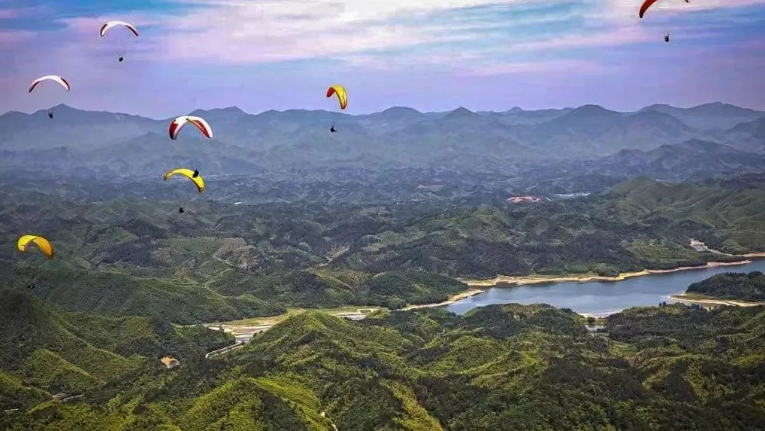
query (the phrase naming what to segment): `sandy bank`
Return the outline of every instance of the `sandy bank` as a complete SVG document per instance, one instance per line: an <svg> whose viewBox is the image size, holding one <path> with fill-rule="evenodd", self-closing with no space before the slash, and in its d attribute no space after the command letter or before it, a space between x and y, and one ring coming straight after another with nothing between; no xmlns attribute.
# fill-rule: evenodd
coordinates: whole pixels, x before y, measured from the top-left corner
<svg viewBox="0 0 765 431"><path fill-rule="evenodd" d="M765 305L763 302L754 302L731 300L708 298L696 296L690 297L683 294L679 294L675 295L671 295L670 298L677 301L687 303L693 303L701 305L719 305L732 306L749 307Z"/></svg>
<svg viewBox="0 0 765 431"><path fill-rule="evenodd" d="M591 275L547 276L540 275L524 276L498 276L493 279L484 280L466 279L459 279L473 289L483 289L507 284L512 285L522 285L548 283L573 282L608 281L621 281L629 278L654 274L670 273L683 271L716 267L744 265L751 263L750 259L736 262L709 262L705 265L688 267L682 267L666 270L646 270L634 272L623 273L614 277ZM749 257L765 257L765 252L760 256L746 256Z"/></svg>
<svg viewBox="0 0 765 431"><path fill-rule="evenodd" d="M531 276L505 276L501 275L489 280L461 279L459 280L465 283L471 288L486 288L495 287L498 285L520 285L550 283L571 282L608 281L619 281L633 277L647 275L652 272L645 270L636 272L623 273L618 276L613 277L592 275L552 276L535 275Z"/></svg>
<svg viewBox="0 0 765 431"><path fill-rule="evenodd" d="M404 308L401 310L408 310L424 308L429 308L436 307L447 306L466 298L480 294L485 290L471 289L464 292L454 295L447 300L439 303L423 304L415 305L411 305Z"/></svg>
<svg viewBox="0 0 765 431"><path fill-rule="evenodd" d="M669 273L682 271L689 270L710 268L717 267L734 266L745 265L753 262L749 260L742 260L744 261L730 262L708 262L706 265L689 267L681 267L673 269L667 270L650 270L647 272L654 274Z"/></svg>

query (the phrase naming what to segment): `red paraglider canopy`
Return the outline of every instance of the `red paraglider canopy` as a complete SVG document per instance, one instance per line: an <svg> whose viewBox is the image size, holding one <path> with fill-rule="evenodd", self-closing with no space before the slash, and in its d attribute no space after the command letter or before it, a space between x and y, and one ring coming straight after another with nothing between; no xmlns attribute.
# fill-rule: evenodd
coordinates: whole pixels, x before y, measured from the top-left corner
<svg viewBox="0 0 765 431"><path fill-rule="evenodd" d="M642 19L645 13L651 5L652 5L658 0L646 0L642 5L639 11L639 17Z"/></svg>

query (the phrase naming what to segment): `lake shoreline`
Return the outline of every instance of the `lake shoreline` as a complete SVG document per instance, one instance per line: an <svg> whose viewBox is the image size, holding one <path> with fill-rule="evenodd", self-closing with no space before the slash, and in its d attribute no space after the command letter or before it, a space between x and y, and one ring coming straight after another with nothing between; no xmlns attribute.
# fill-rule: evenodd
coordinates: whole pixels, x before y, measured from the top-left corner
<svg viewBox="0 0 765 431"><path fill-rule="evenodd" d="M448 300L437 303L419 304L414 305L410 305L400 310L405 311L416 309L427 308L433 308L451 305L457 302L470 297L484 293L484 289L469 289L462 292L451 296Z"/></svg>
<svg viewBox="0 0 765 431"><path fill-rule="evenodd" d="M404 311L428 308L447 307L465 299L485 293L488 289L506 287L510 288L524 285L545 284L554 284L568 282L589 282L593 281L614 282L622 281L627 279L655 274L664 274L691 270L730 266L738 266L752 264L751 259L733 262L708 262L703 266L683 267L667 270L646 270L622 273L614 277L592 275L566 276L498 276L489 280L458 279L468 285L468 289L450 296L447 300L436 303L418 304L411 304L401 309L392 311ZM282 315L225 322L208 323L204 326L219 326L231 329L235 328L239 330L245 329L258 331L271 328L270 327L293 314L291 311ZM323 309L329 314L341 317L352 314L360 315L362 310L369 312L387 308L378 306L360 307L355 313L347 311L348 306L337 309ZM582 316L601 318L624 310L614 310L601 313L576 313ZM739 257L750 258L765 258L765 253L750 253ZM668 299L683 302L691 302L691 300L677 298L672 294ZM311 309L301 309L306 312ZM253 321L244 323L248 320ZM238 335L235 331L234 335Z"/></svg>
<svg viewBox="0 0 765 431"><path fill-rule="evenodd" d="M737 300L723 299L695 294L691 296L685 293L680 294L670 295L671 299L679 302L697 304L704 306L728 306L751 307L765 305L763 302L757 302Z"/></svg>
<svg viewBox="0 0 765 431"><path fill-rule="evenodd" d="M633 277L637 277L655 274L664 274L690 270L729 266L738 266L751 264L752 260L744 260L733 262L708 262L704 265L685 267L681 267L665 270L646 270L623 273L613 277L607 276L589 275L575 276L571 275L565 276L506 276L500 275L492 279L461 279L459 280L467 284L470 289L484 289L498 287L512 287L521 285L555 283L570 282L587 282L596 281L613 282L622 281ZM748 255L742 255L741 257L761 258L765 257L765 253L755 253Z"/></svg>

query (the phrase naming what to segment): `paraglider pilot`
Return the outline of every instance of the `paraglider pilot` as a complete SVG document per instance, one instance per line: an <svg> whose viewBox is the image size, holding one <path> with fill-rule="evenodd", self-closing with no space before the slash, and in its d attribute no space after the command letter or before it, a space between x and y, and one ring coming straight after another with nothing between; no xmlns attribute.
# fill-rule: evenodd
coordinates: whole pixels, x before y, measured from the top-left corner
<svg viewBox="0 0 765 431"><path fill-rule="evenodd" d="M199 171L195 169L193 174L192 177L193 178L197 178L199 175Z"/></svg>
<svg viewBox="0 0 765 431"><path fill-rule="evenodd" d="M185 212L183 208L181 206L179 209L179 213L183 213Z"/></svg>
<svg viewBox="0 0 765 431"><path fill-rule="evenodd" d="M53 118L53 114L52 111L50 112L48 112L48 117L52 119Z"/></svg>
<svg viewBox="0 0 765 431"><path fill-rule="evenodd" d="M670 36L668 32L664 37L664 41L667 42L669 42L670 38Z"/></svg>
<svg viewBox="0 0 765 431"><path fill-rule="evenodd" d="M337 133L337 131L334 127L334 125L332 125L330 129L330 132L333 133Z"/></svg>
<svg viewBox="0 0 765 431"><path fill-rule="evenodd" d="M119 56L118 60L119 62L123 62L124 58L123 56Z"/></svg>

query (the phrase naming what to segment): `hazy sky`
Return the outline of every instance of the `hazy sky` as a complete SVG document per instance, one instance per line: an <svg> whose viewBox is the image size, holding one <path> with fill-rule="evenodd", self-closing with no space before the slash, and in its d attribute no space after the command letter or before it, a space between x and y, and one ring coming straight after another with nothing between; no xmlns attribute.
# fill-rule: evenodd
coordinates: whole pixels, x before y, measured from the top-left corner
<svg viewBox="0 0 765 431"><path fill-rule="evenodd" d="M185 114L196 109L236 105L249 112L289 108L336 109L336 102L323 97L328 84L343 83L349 91L349 113L363 113L407 105L421 110L449 110L461 106L474 110L505 110L515 106L531 109L597 103L612 109L631 110L655 103L689 106L716 100L765 110L765 0L660 0L641 21L636 14L642 0L266 0L0 0L0 110L35 111L61 102L80 108L135 113L158 117ZM71 93L51 84L28 95L27 86L36 77L46 74L60 74L72 83ZM137 38L122 28L116 28L103 40L98 37L99 24L114 18L134 23L142 34ZM663 43L664 32L671 32L672 43ZM116 61L121 52L127 56L124 64Z"/></svg>

